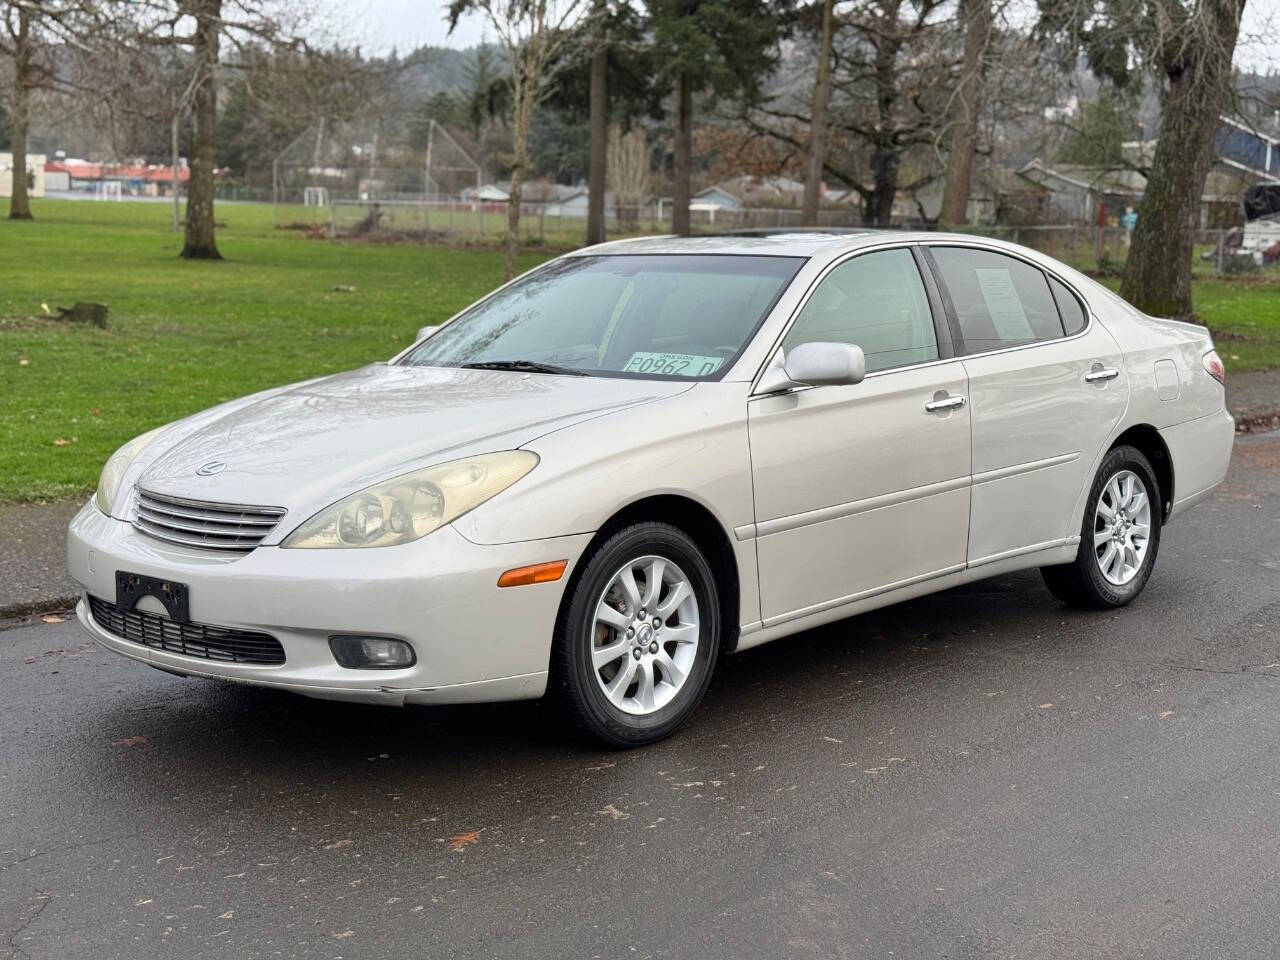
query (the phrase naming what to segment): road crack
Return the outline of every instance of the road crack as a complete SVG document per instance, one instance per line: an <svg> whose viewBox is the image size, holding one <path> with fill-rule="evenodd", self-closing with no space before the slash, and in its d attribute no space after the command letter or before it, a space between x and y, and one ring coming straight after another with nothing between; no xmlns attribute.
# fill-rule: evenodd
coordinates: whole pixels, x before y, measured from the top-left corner
<svg viewBox="0 0 1280 960"><path fill-rule="evenodd" d="M19 956L26 957L30 956L25 949L18 945L17 939L44 911L52 899L52 895L44 891L36 889L37 907L27 915L20 924L9 933L6 944L9 950L6 960L11 960Z"/></svg>

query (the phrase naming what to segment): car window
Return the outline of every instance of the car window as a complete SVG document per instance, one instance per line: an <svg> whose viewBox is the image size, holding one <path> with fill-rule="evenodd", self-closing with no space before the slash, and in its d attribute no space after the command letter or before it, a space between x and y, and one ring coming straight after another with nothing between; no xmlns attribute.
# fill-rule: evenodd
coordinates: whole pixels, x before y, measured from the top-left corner
<svg viewBox="0 0 1280 960"><path fill-rule="evenodd" d="M1063 324L1044 273L1036 267L1015 258L984 250L955 247L932 247L931 252L938 266L955 310L966 353L972 354L1063 337Z"/></svg>
<svg viewBox="0 0 1280 960"><path fill-rule="evenodd" d="M840 264L825 277L808 300L783 342L784 350L809 342L837 342L855 344L865 352L867 372L938 359L939 353L928 298L912 253L906 248L866 253Z"/></svg>
<svg viewBox="0 0 1280 960"><path fill-rule="evenodd" d="M797 257L739 255L652 255L573 256L554 261L472 307L405 355L400 364L464 367L539 363L583 374L686 379L718 379L746 345L763 319L805 261Z"/></svg>
<svg viewBox="0 0 1280 960"><path fill-rule="evenodd" d="M1078 333L1086 327L1087 317L1083 307L1077 296L1064 284L1053 277L1049 277L1049 283L1062 320L1065 333L1071 335Z"/></svg>

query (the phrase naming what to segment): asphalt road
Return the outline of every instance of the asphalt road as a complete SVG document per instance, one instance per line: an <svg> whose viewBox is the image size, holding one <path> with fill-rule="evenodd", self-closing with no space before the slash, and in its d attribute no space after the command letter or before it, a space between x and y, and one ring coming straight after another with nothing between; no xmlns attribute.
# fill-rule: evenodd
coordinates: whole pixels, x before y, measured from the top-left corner
<svg viewBox="0 0 1280 960"><path fill-rule="evenodd" d="M835 625L728 659L692 726L672 740L645 750L607 754L568 741L541 704L402 711L341 705L163 675L87 645L73 623L24 627L0 633L0 958L305 957L953 957L1274 957L1280 925L1280 434L1240 439L1231 476L1216 497L1167 528L1157 571L1140 602L1118 613L1074 613L1055 603L1033 574L999 578Z"/></svg>

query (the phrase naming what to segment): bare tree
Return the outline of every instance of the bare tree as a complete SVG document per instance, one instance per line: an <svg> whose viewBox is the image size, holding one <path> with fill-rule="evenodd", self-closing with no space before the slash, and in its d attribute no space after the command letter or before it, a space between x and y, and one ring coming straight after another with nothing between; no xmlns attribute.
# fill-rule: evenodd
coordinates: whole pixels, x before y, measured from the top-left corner
<svg viewBox="0 0 1280 960"><path fill-rule="evenodd" d="M114 0L112 7L118 21L128 21L137 47L181 49L190 52L189 100L194 121L194 136L187 193L184 245L180 256L189 259L222 259L216 243L214 207L215 181L215 139L221 44L224 38L238 48L248 43L301 45L301 41L290 37L289 25L304 22L307 12L299 0Z"/></svg>
<svg viewBox="0 0 1280 960"><path fill-rule="evenodd" d="M825 167L827 132L827 112L831 90L831 79L834 32L834 0L823 0L822 8L817 70L810 115L811 127L807 173L804 188L801 217L804 224L816 224Z"/></svg>
<svg viewBox="0 0 1280 960"><path fill-rule="evenodd" d="M1232 61L1245 0L1201 0L1189 12L1174 0L1157 4L1159 33L1155 61L1167 80L1161 129L1121 285L1121 295L1146 312L1189 318L1193 315L1191 287L1192 232L1197 220L1206 177L1212 162L1213 141L1229 88Z"/></svg>
<svg viewBox="0 0 1280 960"><path fill-rule="evenodd" d="M0 5L0 55L8 59L11 65L8 103L13 169L9 216L13 220L32 220L27 169L28 140L34 97L39 91L66 91L72 89L72 82L58 73L53 59L55 51L77 49L83 45L82 36L90 33L95 7L89 0L5 0Z"/></svg>
<svg viewBox="0 0 1280 960"><path fill-rule="evenodd" d="M504 267L506 279L514 278L520 245L519 228L523 183L528 171L528 136L534 109L549 96L562 49L572 39L587 0L453 0L449 12L450 32L464 13L474 9L484 15L506 51L512 104L512 157Z"/></svg>
<svg viewBox="0 0 1280 960"><path fill-rule="evenodd" d="M1041 0L1041 33L1067 41L1062 47L1072 62L1080 49L1084 49L1093 72L1123 88L1148 75L1156 77L1162 101L1161 127L1122 280L1120 294L1147 313L1192 318L1191 268L1193 233L1222 111L1231 93L1232 63L1246 0L1154 0L1140 5L1123 0Z"/></svg>
<svg viewBox="0 0 1280 960"><path fill-rule="evenodd" d="M964 34L963 61L960 77L954 92L952 113L955 117L951 132L939 221L942 226L960 225L967 221L967 213L986 73L986 54L991 42L994 26L992 0L960 0L958 11Z"/></svg>
<svg viewBox="0 0 1280 960"><path fill-rule="evenodd" d="M923 162L903 176L904 162L914 154L931 153L955 74L954 52L949 41L950 23L938 16L947 6L945 0L862 0L849 15L841 17L833 45L832 90L828 111L824 168L826 172L850 187L861 198L864 221L875 224L889 224L898 192L908 192L937 180L940 173ZM749 126L797 149L807 150L806 129L813 127L808 105L793 101L778 100L744 115Z"/></svg>

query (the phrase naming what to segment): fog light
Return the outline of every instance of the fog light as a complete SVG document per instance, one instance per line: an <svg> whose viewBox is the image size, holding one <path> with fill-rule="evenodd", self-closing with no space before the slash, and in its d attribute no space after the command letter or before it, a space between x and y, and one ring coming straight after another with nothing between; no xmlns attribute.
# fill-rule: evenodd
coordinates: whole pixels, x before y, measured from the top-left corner
<svg viewBox="0 0 1280 960"><path fill-rule="evenodd" d="M416 661L414 650L408 643L395 639L376 637L343 635L330 637L329 642L333 655L341 667L356 669L395 669L413 666Z"/></svg>

